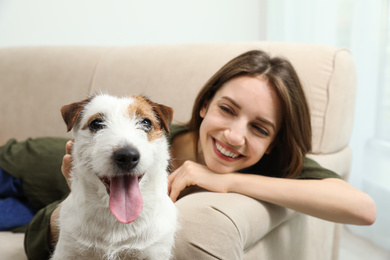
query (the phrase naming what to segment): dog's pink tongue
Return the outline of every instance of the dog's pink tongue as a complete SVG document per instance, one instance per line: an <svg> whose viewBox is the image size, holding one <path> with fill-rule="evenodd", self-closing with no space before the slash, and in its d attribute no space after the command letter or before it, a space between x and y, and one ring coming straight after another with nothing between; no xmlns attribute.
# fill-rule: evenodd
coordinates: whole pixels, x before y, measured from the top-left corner
<svg viewBox="0 0 390 260"><path fill-rule="evenodd" d="M127 224L136 220L139 214L141 213L143 205L143 201L141 193L139 187L138 177L134 176L120 176L111 178L110 187L110 196L109 205L111 213L116 217L119 222Z"/></svg>

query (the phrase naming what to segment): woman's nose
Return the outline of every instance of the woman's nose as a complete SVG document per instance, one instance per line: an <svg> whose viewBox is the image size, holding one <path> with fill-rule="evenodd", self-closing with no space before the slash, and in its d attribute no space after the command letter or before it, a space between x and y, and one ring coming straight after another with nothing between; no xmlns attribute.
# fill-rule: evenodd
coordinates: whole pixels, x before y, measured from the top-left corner
<svg viewBox="0 0 390 260"><path fill-rule="evenodd" d="M243 145L245 143L246 131L246 126L237 122L232 124L224 131L224 132L226 140L227 140L230 145L237 146Z"/></svg>

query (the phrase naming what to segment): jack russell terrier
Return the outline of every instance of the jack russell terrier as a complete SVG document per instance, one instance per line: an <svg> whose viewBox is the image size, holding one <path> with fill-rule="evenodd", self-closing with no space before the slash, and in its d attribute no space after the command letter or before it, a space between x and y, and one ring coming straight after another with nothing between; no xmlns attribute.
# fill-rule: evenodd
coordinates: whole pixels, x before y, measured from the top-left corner
<svg viewBox="0 0 390 260"><path fill-rule="evenodd" d="M104 94L100 94L83 101L70 104L62 107L61 111L68 130L73 130L74 141L72 153L73 161L70 177L71 194L61 203L59 217L59 239L52 257L53 260L64 259L170 259L173 245L177 219L176 207L167 194L167 182L169 159L168 143L165 137L164 131L169 132L169 126L172 120L173 110L169 107L155 103L142 96L136 96L119 98Z"/></svg>

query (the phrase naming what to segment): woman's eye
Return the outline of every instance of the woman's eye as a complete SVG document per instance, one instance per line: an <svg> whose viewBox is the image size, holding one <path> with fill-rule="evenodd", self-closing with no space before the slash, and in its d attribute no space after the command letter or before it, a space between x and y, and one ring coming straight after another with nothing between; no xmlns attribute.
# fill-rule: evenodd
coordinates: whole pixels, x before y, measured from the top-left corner
<svg viewBox="0 0 390 260"><path fill-rule="evenodd" d="M144 118L141 122L141 124L143 128L146 132L149 132L152 128L153 126L151 120L147 118Z"/></svg>
<svg viewBox="0 0 390 260"><path fill-rule="evenodd" d="M92 120L89 125L90 130L91 130L95 132L96 132L104 128L105 126L103 120L104 119L99 118L95 118L97 119Z"/></svg>
<svg viewBox="0 0 390 260"><path fill-rule="evenodd" d="M268 138L269 134L268 131L261 127L256 125L251 126L254 128L256 132L264 136L267 136Z"/></svg>
<svg viewBox="0 0 390 260"><path fill-rule="evenodd" d="M219 106L220 109L224 112L225 112L229 114L233 114L233 112L229 107L221 105L222 106Z"/></svg>

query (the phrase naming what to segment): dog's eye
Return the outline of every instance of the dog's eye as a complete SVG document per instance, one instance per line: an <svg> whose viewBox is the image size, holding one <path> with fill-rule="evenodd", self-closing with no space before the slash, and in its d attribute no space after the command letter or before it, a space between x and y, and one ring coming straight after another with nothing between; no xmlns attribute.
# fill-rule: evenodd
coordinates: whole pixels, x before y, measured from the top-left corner
<svg viewBox="0 0 390 260"><path fill-rule="evenodd" d="M102 119L101 118L97 118L93 120L92 120L89 125L90 130L94 131L95 132L100 130L104 128L105 126Z"/></svg>
<svg viewBox="0 0 390 260"><path fill-rule="evenodd" d="M152 128L153 126L151 120L147 118L144 118L141 122L141 124L143 128L146 132L149 132Z"/></svg>

